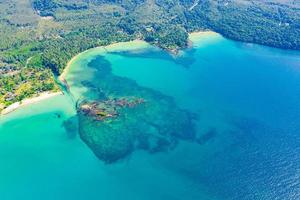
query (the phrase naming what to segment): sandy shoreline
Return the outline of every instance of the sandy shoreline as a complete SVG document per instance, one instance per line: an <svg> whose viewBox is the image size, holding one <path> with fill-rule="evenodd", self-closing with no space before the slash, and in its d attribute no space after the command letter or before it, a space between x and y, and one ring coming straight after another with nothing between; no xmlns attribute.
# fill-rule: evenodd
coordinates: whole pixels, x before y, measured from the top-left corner
<svg viewBox="0 0 300 200"><path fill-rule="evenodd" d="M193 42L197 41L201 41L201 40L206 38L209 37L213 37L220 36L220 34L216 32L210 31L202 31L198 32L194 32L189 34L189 42L191 45L192 47L193 43Z"/></svg>
<svg viewBox="0 0 300 200"><path fill-rule="evenodd" d="M195 32L189 33L189 38L192 39L199 37L207 36L211 36L220 35L219 33L212 31L198 31L200 32Z"/></svg>
<svg viewBox="0 0 300 200"><path fill-rule="evenodd" d="M104 51L115 51L127 49L131 49L131 47L149 44L145 42L146 41L135 39L137 40L134 40L126 42L118 42L110 44L106 46L100 46L89 49L79 53L72 58L67 64L62 74L58 77L60 81L65 82L66 76L68 73L73 62L81 55L87 52L92 50L101 49Z"/></svg>
<svg viewBox="0 0 300 200"><path fill-rule="evenodd" d="M132 47L137 46L143 45L145 46L149 44L143 40L136 39L136 40L125 42L118 42L110 44L106 46L101 46L90 49L84 51L79 53L72 58L67 64L63 72L59 77L59 80L65 82L66 76L68 73L73 62L81 55L93 49L102 49L105 51L116 51L121 50L132 49ZM189 41L191 41L199 39L202 37L209 36L218 36L219 34L213 31L199 31L195 32L189 33Z"/></svg>
<svg viewBox="0 0 300 200"><path fill-rule="evenodd" d="M54 92L56 93L50 92L46 92L42 93L38 96L26 99L20 102L17 102L9 106L3 110L1 111L1 115L6 115L20 108L21 107L36 103L43 100L59 95L61 95L64 93L60 92Z"/></svg>
<svg viewBox="0 0 300 200"><path fill-rule="evenodd" d="M65 78L68 73L70 69L70 67L72 64L74 60L76 60L79 55L78 53L77 55L72 58L67 64L64 70L63 69L63 73L57 78L61 81L64 82L65 80Z"/></svg>

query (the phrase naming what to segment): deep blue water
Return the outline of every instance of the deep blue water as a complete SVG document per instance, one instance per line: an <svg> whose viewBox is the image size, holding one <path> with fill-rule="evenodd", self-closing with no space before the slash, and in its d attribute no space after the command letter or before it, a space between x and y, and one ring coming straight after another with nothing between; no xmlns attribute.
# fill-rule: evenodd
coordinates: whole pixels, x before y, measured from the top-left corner
<svg viewBox="0 0 300 200"><path fill-rule="evenodd" d="M113 60L115 74L128 77L135 80L141 85L157 89L175 98L180 106L198 113L199 117L199 134L203 144L199 146L191 146L191 144L184 144L176 153L165 160L165 164L171 169L181 174L206 189L208 193L220 199L300 199L300 130L300 58L298 52L283 51L255 45L243 44L223 39L217 39L198 46L184 53L187 60L194 60L191 64L183 66L159 59L153 62L153 57L149 62L144 62L144 58L133 58L130 64L124 65L125 56Z"/></svg>
<svg viewBox="0 0 300 200"><path fill-rule="evenodd" d="M194 47L183 52L178 58L174 58L166 53L152 47L123 52L109 52L102 55L110 62L114 75L128 78L135 81L141 86L150 88L172 97L180 108L187 109L197 115L197 143L183 141L172 151L155 154L150 154L143 151L136 151L126 159L110 165L104 164L96 158L90 150L78 137L69 139L62 125L63 121L74 114L72 102L64 97L57 97L23 109L16 112L0 123L0 199L9 200L18 199L89 199L186 200L296 200L300 199L300 52L286 51L256 45L239 43L225 39L220 36L207 36L194 41ZM78 80L93 80L93 69L87 68L88 63L97 55L97 50L92 50L74 63L74 69L70 73L69 80L74 96L79 96L84 89L78 84ZM61 118L57 118L57 113L61 113Z"/></svg>

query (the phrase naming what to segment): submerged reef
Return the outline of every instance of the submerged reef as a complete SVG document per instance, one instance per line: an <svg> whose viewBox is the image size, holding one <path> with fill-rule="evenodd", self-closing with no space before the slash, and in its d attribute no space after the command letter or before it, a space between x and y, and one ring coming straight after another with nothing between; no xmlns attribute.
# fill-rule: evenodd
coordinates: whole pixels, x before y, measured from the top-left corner
<svg viewBox="0 0 300 200"><path fill-rule="evenodd" d="M96 71L93 80L81 80L82 87L86 87L87 91L83 96L83 100L80 101L77 106L79 125L79 133L81 138L92 150L99 159L107 163L113 163L128 156L134 151L139 149L152 153L168 151L174 148L180 140L195 140L196 134L194 122L195 116L187 110L180 109L176 104L172 98L154 90L140 86L132 80L114 75L111 71L110 63L102 56L98 56L87 65Z"/></svg>

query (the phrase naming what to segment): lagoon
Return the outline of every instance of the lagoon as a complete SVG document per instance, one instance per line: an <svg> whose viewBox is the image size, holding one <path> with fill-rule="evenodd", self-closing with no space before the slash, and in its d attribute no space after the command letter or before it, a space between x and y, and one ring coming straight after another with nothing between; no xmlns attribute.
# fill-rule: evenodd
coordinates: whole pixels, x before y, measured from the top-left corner
<svg viewBox="0 0 300 200"><path fill-rule="evenodd" d="M250 44L241 43L228 40L217 34L206 34L192 37L193 47L181 52L175 57L161 50L140 41L119 44L106 48L96 48L80 54L72 63L66 78L70 88L70 94L60 95L19 109L0 119L0 195L2 200L23 199L131 199L145 200L156 199L191 199L216 200L281 199L291 200L300 198L300 133L300 53L295 51L286 51ZM102 77L104 65L110 67L111 72L110 76L124 78L127 82L132 81L140 88L145 88L172 99L178 108L186 110L196 116L195 123L196 138L185 140L176 136L176 147L155 153L135 148L129 155L113 163L106 164L95 156L93 152L79 137L76 122L66 125L76 114L75 105L79 99L95 99L96 92L103 88L102 81L107 80ZM120 85L120 91L131 88Z"/></svg>

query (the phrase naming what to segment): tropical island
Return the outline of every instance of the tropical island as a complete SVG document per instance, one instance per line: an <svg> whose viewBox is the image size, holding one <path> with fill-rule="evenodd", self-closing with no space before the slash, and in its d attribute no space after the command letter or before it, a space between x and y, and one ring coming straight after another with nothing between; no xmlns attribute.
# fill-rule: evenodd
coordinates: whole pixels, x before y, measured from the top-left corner
<svg viewBox="0 0 300 200"><path fill-rule="evenodd" d="M245 1L223 0L219 1L205 0L196 0L192 1L180 0L163 1L159 0L133 0L125 1L95 0L91 1L81 0L5 0L0 3L0 82L0 110L4 109L13 104L44 93L54 93L60 90L56 79L63 71L71 58L81 52L94 47L111 44L117 42L128 41L139 39L175 53L180 49L188 47L188 33L198 31L211 30L217 32L230 39L256 43L286 49L300 50L300 29L299 25L300 17L300 4L295 1L289 0L283 2L279 0L262 2L258 0Z"/></svg>

